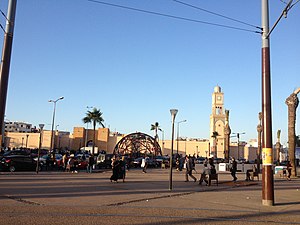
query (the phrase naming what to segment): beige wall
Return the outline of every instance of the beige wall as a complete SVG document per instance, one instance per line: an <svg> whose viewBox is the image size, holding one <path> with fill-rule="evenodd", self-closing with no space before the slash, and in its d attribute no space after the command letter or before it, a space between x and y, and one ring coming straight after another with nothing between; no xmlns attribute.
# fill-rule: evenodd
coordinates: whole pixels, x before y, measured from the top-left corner
<svg viewBox="0 0 300 225"><path fill-rule="evenodd" d="M85 139L86 129L82 127L75 127L72 135L66 135L65 133L55 132L55 146L68 149L77 150L85 146ZM22 137L23 139L23 147L26 147L26 139L28 134L28 141L27 148L38 148L39 142L39 133L12 133L10 132L6 134L6 146L9 146L11 148L18 148L22 147ZM184 155L196 155L204 157L209 156L209 140L204 140L200 141L178 141L178 153ZM113 153L116 144L126 135L120 136L117 135L111 136L108 128L99 128L96 132L96 136L98 140L96 141L96 145L100 150L104 150L108 153ZM244 158L250 160L254 160L256 157L256 147L248 147L241 144L239 147L240 158ZM51 131L45 130L43 133L42 144L42 148L46 149L50 149ZM171 140L164 140L164 145L160 139L159 143L161 147L163 155L171 155ZM230 148L230 156L237 158L237 143L231 143ZM93 130L89 129L87 133L88 137L87 140L93 140ZM174 139L173 154L177 153L177 141ZM218 155L219 159L224 157L224 153L218 150Z"/></svg>

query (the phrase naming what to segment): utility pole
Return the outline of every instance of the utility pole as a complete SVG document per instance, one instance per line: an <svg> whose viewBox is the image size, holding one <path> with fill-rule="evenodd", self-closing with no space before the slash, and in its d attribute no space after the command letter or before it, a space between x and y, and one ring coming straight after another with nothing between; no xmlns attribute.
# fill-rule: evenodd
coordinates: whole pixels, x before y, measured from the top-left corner
<svg viewBox="0 0 300 225"><path fill-rule="evenodd" d="M266 206L274 206L274 185L273 170L272 166L273 162L272 137L272 128L271 105L271 93L270 58L269 33L269 7L268 0L262 0L262 129L262 158L263 162L262 171L262 204Z"/></svg>
<svg viewBox="0 0 300 225"><path fill-rule="evenodd" d="M17 0L9 0L8 9L8 14L6 20L6 27L5 31L3 47L2 54L0 70L0 127L1 125L0 130L2 137L4 134L3 130L6 102L8 85L11 56L13 37L14 26L15 22L16 6Z"/></svg>
<svg viewBox="0 0 300 225"><path fill-rule="evenodd" d="M274 185L273 170L272 166L273 162L272 137L272 128L271 105L271 86L270 63L270 44L269 39L270 35L277 25L282 17L287 17L288 12L298 1L292 5L293 0L291 0L287 3L280 16L275 23L269 31L269 5L268 0L262 0L262 135L262 159L263 163L262 174L262 204L266 206L274 206Z"/></svg>

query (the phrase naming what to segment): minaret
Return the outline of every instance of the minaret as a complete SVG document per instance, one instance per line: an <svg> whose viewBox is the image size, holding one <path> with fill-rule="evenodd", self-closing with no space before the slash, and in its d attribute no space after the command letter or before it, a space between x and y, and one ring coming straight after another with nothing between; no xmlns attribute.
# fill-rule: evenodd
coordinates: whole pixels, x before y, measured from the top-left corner
<svg viewBox="0 0 300 225"><path fill-rule="evenodd" d="M216 86L212 95L212 112L210 116L210 157L220 158L224 158L225 156L225 126L226 116L224 106L224 95L221 91L221 88L218 86Z"/></svg>

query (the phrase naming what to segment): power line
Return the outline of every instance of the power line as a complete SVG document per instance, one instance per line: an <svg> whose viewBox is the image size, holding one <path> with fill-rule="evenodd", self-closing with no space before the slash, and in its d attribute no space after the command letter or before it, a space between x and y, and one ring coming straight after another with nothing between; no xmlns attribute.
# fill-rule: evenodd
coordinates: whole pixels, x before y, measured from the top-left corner
<svg viewBox="0 0 300 225"><path fill-rule="evenodd" d="M1 9L0 11L1 13L6 20L9 21L5 14Z"/></svg>
<svg viewBox="0 0 300 225"><path fill-rule="evenodd" d="M236 22L249 26L260 29L261 30L262 28L258 26L247 23L233 18L231 18L227 16L220 14L204 9L197 6L192 5L178 0L173 0L173 1L190 7L206 12L214 15L217 16L230 20Z"/></svg>
<svg viewBox="0 0 300 225"><path fill-rule="evenodd" d="M104 2L96 0L86 0L94 3L106 5L119 8L145 13L160 16L167 17L169 18L182 20L192 22L198 23L215 26L231 29L255 33L257 33L261 34L263 32L259 31L256 31L242 28L236 27L220 24L203 21L176 16L162 13L145 10L131 7L120 5Z"/></svg>

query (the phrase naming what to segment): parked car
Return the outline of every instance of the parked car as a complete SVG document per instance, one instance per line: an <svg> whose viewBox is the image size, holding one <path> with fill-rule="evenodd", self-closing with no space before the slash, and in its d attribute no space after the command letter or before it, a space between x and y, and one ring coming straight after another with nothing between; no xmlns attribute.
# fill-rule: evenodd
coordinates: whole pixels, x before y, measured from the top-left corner
<svg viewBox="0 0 300 225"><path fill-rule="evenodd" d="M29 155L7 155L9 156L5 156L1 159L0 168L1 170L6 171L14 172L15 171L32 171L36 170L37 163L34 159L34 158ZM39 170L41 170L41 163L39 166Z"/></svg>
<svg viewBox="0 0 300 225"><path fill-rule="evenodd" d="M100 153L97 157L97 159L96 163L99 169L100 168L112 168L111 164L112 162L112 156L113 158L114 154L104 154Z"/></svg>
<svg viewBox="0 0 300 225"><path fill-rule="evenodd" d="M78 154L75 156L75 160L77 160L78 164L78 169L86 169L88 165L89 159L90 156L87 154Z"/></svg>
<svg viewBox="0 0 300 225"><path fill-rule="evenodd" d="M55 154L55 160L52 159L50 155L44 155L40 156L39 161L42 167L43 168L49 169L48 168L48 167L55 168L59 168L63 167L62 159L62 155L60 154ZM37 161L38 157L35 157L34 160Z"/></svg>
<svg viewBox="0 0 300 225"><path fill-rule="evenodd" d="M224 159L222 158L214 158L214 161L213 159L214 164L218 164L224 162Z"/></svg>
<svg viewBox="0 0 300 225"><path fill-rule="evenodd" d="M195 159L195 163L198 164L203 164L206 159L205 157L199 157Z"/></svg>
<svg viewBox="0 0 300 225"><path fill-rule="evenodd" d="M26 156L30 155L30 152L26 151L28 150L21 149L16 149L18 150L14 150L6 151L0 158L0 159L7 156L16 155L21 155Z"/></svg>
<svg viewBox="0 0 300 225"><path fill-rule="evenodd" d="M136 168L141 167L141 164L143 157L141 157L134 159L131 163L132 165L131 166Z"/></svg>
<svg viewBox="0 0 300 225"><path fill-rule="evenodd" d="M155 161L156 161L158 166L161 167L162 165L163 162L165 165L165 167L169 167L170 166L169 157L163 156L155 156Z"/></svg>

